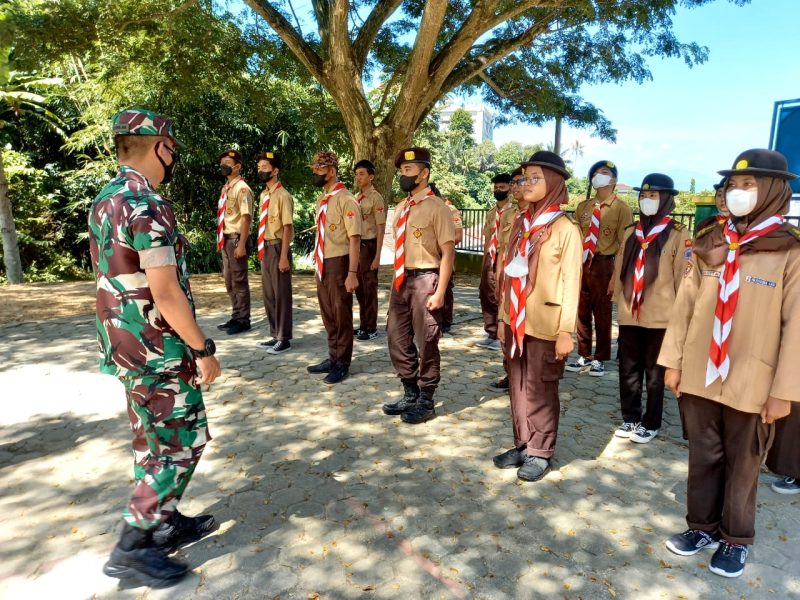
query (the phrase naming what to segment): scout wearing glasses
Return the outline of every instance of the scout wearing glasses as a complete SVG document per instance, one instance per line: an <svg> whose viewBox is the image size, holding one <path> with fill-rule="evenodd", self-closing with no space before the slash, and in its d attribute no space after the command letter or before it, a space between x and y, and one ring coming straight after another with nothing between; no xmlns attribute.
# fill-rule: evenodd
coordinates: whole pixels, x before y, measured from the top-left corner
<svg viewBox="0 0 800 600"><path fill-rule="evenodd" d="M411 424L422 423L435 417L434 394L440 379L440 356L438 344L441 334L442 312L445 292L454 262L454 228L451 214L444 202L432 192L428 183L430 175L430 151L422 148L408 148L400 152L395 159L395 165L400 171L400 186L408 195L396 208L393 226L395 241L394 278L391 291L387 326L389 355L403 385L404 395L399 401L382 405L386 415L400 415L403 422Z"/></svg>
<svg viewBox="0 0 800 600"><path fill-rule="evenodd" d="M705 548L717 549L708 564L711 571L727 578L741 576L755 533L756 494L761 463L768 447L775 421L800 408L800 388L797 384L797 358L800 348L800 231L784 220L792 196L788 181L798 177L788 171L787 160L777 151L754 149L740 153L731 169L719 173L728 178L726 202L731 218L694 242L692 258L685 265L684 276L657 362L666 367L665 383L678 397L689 449L686 521L690 529L667 540L666 548L679 555L692 555Z"/></svg>
<svg viewBox="0 0 800 600"><path fill-rule="evenodd" d="M548 473L555 450L560 410L558 383L563 374L565 357L572 351L580 288L581 264L581 242L579 230L559 207L569 201L565 181L569 174L562 159L553 152L541 151L534 154L522 165L525 177L522 194L529 205L519 213L512 228L500 283L504 293L503 321L497 332L506 349L515 447L493 458L498 468L517 468L518 479L537 482Z"/></svg>

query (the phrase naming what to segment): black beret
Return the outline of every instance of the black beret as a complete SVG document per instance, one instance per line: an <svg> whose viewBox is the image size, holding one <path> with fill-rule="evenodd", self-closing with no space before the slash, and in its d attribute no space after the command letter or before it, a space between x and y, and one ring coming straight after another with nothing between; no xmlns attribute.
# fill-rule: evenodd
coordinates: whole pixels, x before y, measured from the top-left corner
<svg viewBox="0 0 800 600"><path fill-rule="evenodd" d="M496 175L491 179L491 183L510 183L512 178L511 174L507 173L500 173Z"/></svg>
<svg viewBox="0 0 800 600"><path fill-rule="evenodd" d="M430 168L431 164L431 158L430 151L426 149L418 147L411 147L400 151L396 156L394 163L398 169L403 163L418 163Z"/></svg>
<svg viewBox="0 0 800 600"><path fill-rule="evenodd" d="M243 162L241 153L234 149L228 149L219 154L218 158L218 162L227 157L232 159L236 162L240 164Z"/></svg>
<svg viewBox="0 0 800 600"><path fill-rule="evenodd" d="M281 157L277 154L270 151L266 151L258 154L256 158L256 162L259 162L263 160L268 161L273 168L282 168L282 161Z"/></svg>
<svg viewBox="0 0 800 600"><path fill-rule="evenodd" d="M369 174L375 174L375 166L370 160L364 159L356 163L353 168L353 172L360 168L366 169Z"/></svg>

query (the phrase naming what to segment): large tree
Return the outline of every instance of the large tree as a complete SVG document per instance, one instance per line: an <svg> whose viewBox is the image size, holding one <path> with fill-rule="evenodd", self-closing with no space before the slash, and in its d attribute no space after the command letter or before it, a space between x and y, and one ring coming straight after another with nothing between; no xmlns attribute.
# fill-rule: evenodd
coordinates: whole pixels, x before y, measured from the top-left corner
<svg viewBox="0 0 800 600"><path fill-rule="evenodd" d="M445 95L452 93L482 94L486 102L500 109L501 122L520 118L538 124L557 117L578 126L593 126L597 134L613 140L615 132L598 108L584 101L578 93L581 84L632 79L640 82L650 77L646 57L682 57L689 66L706 59L707 50L695 43L682 43L673 34L672 18L677 7L695 8L714 0L355 0L312 0L309 18L289 0L245 0L335 101L342 114L356 156L380 162L383 188L388 187L394 153L411 141L417 128ZM382 90L378 102L366 89L371 83ZM311 21L314 33L304 33ZM741 5L749 0L729 0Z"/></svg>

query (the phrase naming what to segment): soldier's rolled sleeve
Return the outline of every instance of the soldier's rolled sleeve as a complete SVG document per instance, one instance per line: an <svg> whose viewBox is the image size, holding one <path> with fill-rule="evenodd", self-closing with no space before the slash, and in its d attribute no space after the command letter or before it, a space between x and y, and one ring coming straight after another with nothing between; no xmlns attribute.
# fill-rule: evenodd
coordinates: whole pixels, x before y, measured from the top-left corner
<svg viewBox="0 0 800 600"><path fill-rule="evenodd" d="M162 246L138 251L140 267L144 269L172 266L177 266L177 261L175 251L172 246Z"/></svg>

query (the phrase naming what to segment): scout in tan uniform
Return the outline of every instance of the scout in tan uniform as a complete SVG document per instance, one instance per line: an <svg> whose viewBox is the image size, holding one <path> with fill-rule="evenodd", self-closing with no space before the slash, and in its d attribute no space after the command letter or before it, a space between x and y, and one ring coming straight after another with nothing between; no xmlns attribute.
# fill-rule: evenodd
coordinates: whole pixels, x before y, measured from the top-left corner
<svg viewBox="0 0 800 600"><path fill-rule="evenodd" d="M686 261L691 258L691 241L686 227L670 217L675 205L674 197L678 193L671 178L662 174L655 173L645 176L641 187L632 189L639 191L640 220L627 229L617 257L612 281L619 325L618 347L620 400L623 424L615 432L616 437L627 438L636 443L647 443L656 437L661 426L664 390L664 369L656 363L672 308L681 282ZM642 381L646 376L647 408L642 416Z"/></svg>
<svg viewBox="0 0 800 600"><path fill-rule="evenodd" d="M358 277L359 283L356 293L359 305L360 327L354 331L355 338L364 342L377 338L378 292L378 273L385 231L386 211L383 197L373 186L375 167L370 160L361 160L354 166L354 180L360 192L355 196L361 210L362 218L362 229Z"/></svg>
<svg viewBox="0 0 800 600"><path fill-rule="evenodd" d="M498 304L496 298L496 290L495 267L497 262L499 241L499 227L504 211L512 205L509 198L511 175L507 173L500 173L491 178L494 187L493 192L496 203L487 213L483 230L484 246L484 251L479 288L479 297L484 323L484 328L487 337L476 343L476 346L499 350L501 346L497 338L497 322Z"/></svg>
<svg viewBox="0 0 800 600"><path fill-rule="evenodd" d="M251 303L248 276L248 256L252 248L250 233L253 211L253 192L241 176L242 156L237 150L228 150L220 154L218 159L221 173L226 179L218 204L217 227L217 245L222 254L225 285L232 304L232 318L217 327L231 335L247 331L251 328L250 321Z"/></svg>
<svg viewBox="0 0 800 600"><path fill-rule="evenodd" d="M583 237L583 268L580 304L578 314L578 360L567 364L566 369L573 372L589 371L591 376L601 376L605 373L603 362L611 358L611 339L612 313L611 296L609 287L614 269L614 259L622 242L625 230L633 221L631 209L614 194L618 174L615 164L606 160L595 163L589 170L590 187L587 191L587 199L577 206L575 216ZM592 355L593 319L596 338L595 351ZM595 198L589 199L592 187L596 190Z"/></svg>
<svg viewBox="0 0 800 600"><path fill-rule="evenodd" d="M320 363L307 367L308 373L328 373L323 382L330 384L338 383L348 376L353 347L353 292L358 286L358 267L362 218L355 198L338 179L338 158L334 152L324 151L316 154L311 164L313 184L326 192L318 201L316 212L317 233L313 257L317 284L317 294L322 318L328 337L328 357Z"/></svg>
<svg viewBox="0 0 800 600"><path fill-rule="evenodd" d="M756 149L740 154L731 170L719 172L729 178L725 201L732 218L694 242L692 259L688 263L657 362L666 368L665 383L679 398L684 427L689 443L687 515L688 530L666 540L667 548L680 555L693 555L703 548L717 548L708 566L712 572L727 577L737 577L743 572L749 544L754 543L756 495L760 466L768 446L773 422L800 408L800 388L797 384L797 357L800 353L800 233L782 217L789 208L791 191L787 181L797 176L788 172L785 158L775 151Z"/></svg>
<svg viewBox="0 0 800 600"><path fill-rule="evenodd" d="M446 290L443 310L442 333L447 334L451 330L454 318L454 297L455 275L455 270L454 268ZM455 236L454 243L456 247L463 239L463 219L460 210L453 204L451 200L444 198L444 202L450 211L452 217L455 230ZM438 189L432 181L430 187L438 197L442 197Z"/></svg>
<svg viewBox="0 0 800 600"><path fill-rule="evenodd" d="M395 253L394 276L390 297L387 326L389 353L394 367L403 383L404 397L397 402L382 405L384 413L390 415L400 414L403 421L412 424L422 423L436 416L433 396L440 379L440 357L438 343L441 333L442 311L446 287L452 271L454 256L454 227L450 212L442 200L433 193L428 184L430 173L430 152L422 148L409 148L399 152L394 163L400 170L400 186L408 195L396 208L393 226L395 238Z"/></svg>
<svg viewBox="0 0 800 600"><path fill-rule="evenodd" d="M274 152L264 152L257 157L258 177L266 185L260 196L260 203L257 249L261 267L262 292L270 330L271 339L256 343L260 347L266 349L269 354L279 354L291 349L292 329L292 290L290 246L293 236L293 198L279 180L282 158Z"/></svg>
<svg viewBox="0 0 800 600"><path fill-rule="evenodd" d="M525 481L537 481L547 473L555 450L560 410L558 382L563 375L565 358L573 348L572 334L575 330L581 278L581 243L579 229L559 208L569 201L565 181L569 175L563 160L554 152L538 151L523 166L525 178L522 191L530 205L515 218L505 258L501 285L505 292L502 323L497 331L507 353L514 438L514 447L492 459L498 468L519 467L518 478Z"/></svg>

